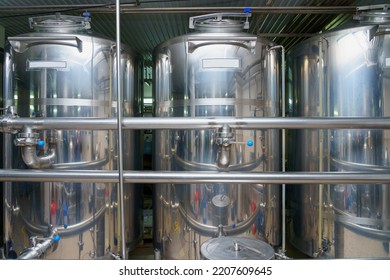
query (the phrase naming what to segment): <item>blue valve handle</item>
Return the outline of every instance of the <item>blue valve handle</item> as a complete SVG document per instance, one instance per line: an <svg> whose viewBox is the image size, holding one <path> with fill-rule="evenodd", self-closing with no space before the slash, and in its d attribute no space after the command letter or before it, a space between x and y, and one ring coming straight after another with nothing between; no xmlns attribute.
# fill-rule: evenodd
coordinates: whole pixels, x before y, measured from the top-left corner
<svg viewBox="0 0 390 280"><path fill-rule="evenodd" d="M249 140L246 142L234 142L236 141L229 142L232 144L245 144L250 147L254 145L254 144L253 140Z"/></svg>

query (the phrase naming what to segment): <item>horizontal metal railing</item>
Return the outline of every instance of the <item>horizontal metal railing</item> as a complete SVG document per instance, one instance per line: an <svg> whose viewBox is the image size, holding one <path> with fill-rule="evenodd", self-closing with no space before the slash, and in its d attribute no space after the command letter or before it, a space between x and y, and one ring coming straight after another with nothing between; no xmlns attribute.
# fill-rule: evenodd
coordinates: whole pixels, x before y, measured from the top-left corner
<svg viewBox="0 0 390 280"><path fill-rule="evenodd" d="M390 129L390 117L373 117L369 118L359 117L289 117L285 118L279 117L251 118L188 118L184 117L162 118L129 118L123 118L122 125L122 129L200 129L221 127L222 125L226 124L235 129L331 129ZM0 120L0 132L4 132L8 129L20 130L24 126L28 126L34 129L63 129L112 130L117 129L117 118L11 118L3 116Z"/></svg>
<svg viewBox="0 0 390 280"><path fill-rule="evenodd" d="M357 183L361 184L376 183L390 183L390 173L378 172L275 172L264 172L260 173L242 172L231 172L227 173L223 172L189 171L131 171L125 170L123 173L123 180L127 183L230 183L247 183L280 184L284 183L295 184L336 184ZM119 183L118 172L114 170L107 171L103 170L63 170L59 171L51 169L43 170L26 170L6 169L0 171L0 181L11 181L22 182L26 181L35 182L52 182L54 181L67 182Z"/></svg>

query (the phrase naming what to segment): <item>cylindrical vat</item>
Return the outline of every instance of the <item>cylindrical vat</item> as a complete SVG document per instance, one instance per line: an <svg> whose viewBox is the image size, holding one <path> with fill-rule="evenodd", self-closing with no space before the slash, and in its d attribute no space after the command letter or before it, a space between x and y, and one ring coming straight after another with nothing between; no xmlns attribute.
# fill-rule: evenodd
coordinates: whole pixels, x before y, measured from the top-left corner
<svg viewBox="0 0 390 280"><path fill-rule="evenodd" d="M81 17L74 17L57 15L30 19L34 32L10 38L5 53L4 107L14 106L15 111L20 117L44 118L79 117L87 118L96 117L108 118L116 117L117 103L116 95L117 77L116 42L96 35L89 31L89 21ZM29 182L17 183L7 182L5 186L4 209L5 213L4 230L6 257L10 258L24 256L23 250L28 247L33 248L38 242L58 233L61 239L39 257L53 259L98 259L120 254L121 239L125 238L126 250L131 250L138 242L142 236L141 223L141 193L132 185L124 184L124 206L125 225L120 224L118 185L98 182L84 183L73 183L59 182L39 183ZM4 152L3 163L5 169L17 169L34 168L39 169L52 168L66 171L67 169L117 170L117 131L103 131L81 130L76 127L72 130L62 130L58 129L39 131L26 127L15 136L8 134L4 136ZM138 84L136 80L138 56L126 46L122 46L121 65L123 96L123 114L127 117L134 115L133 100ZM135 141L133 131L123 131L123 163L125 171L134 169L136 164L134 154ZM125 226L125 236L121 236L121 226ZM34 235L39 239L30 239Z"/></svg>
<svg viewBox="0 0 390 280"><path fill-rule="evenodd" d="M279 71L280 73L279 52L272 48L272 43L261 38L242 32L242 22L218 18L195 21L196 32L169 40L155 48L154 57L154 77L155 117L183 117L194 118L217 117L280 117ZM263 184L233 184L216 182L211 184L156 184L154 190L154 234L155 246L163 259L200 259L200 245L211 238L222 235L247 237L262 240L274 246L280 245L281 239L280 204L280 186ZM184 171L255 172L276 171L281 169L280 150L280 130L247 130L233 129L226 124L217 129L156 130L154 157L154 169L161 171Z"/></svg>
<svg viewBox="0 0 390 280"><path fill-rule="evenodd" d="M0 183L0 231L3 227L3 183ZM0 48L0 90L2 91L3 87L3 64L4 52L3 48ZM0 154L3 154L3 140L1 136L0 139ZM1 91L0 97L0 108L3 108L3 97ZM0 250L2 250L3 250L3 238L1 238L0 241ZM0 161L0 169L3 169L3 163L4 162ZM3 258L2 254L4 254L0 251L0 258ZM0 112L0 113L4 113L2 112Z"/></svg>
<svg viewBox="0 0 390 280"><path fill-rule="evenodd" d="M290 108L293 116L317 117L390 117L389 99L390 95L390 59L389 12L372 12L362 15L362 22L308 39L294 48L287 56ZM288 220L288 239L301 251L310 256L316 257L321 256L341 258L380 258L389 256L390 227L389 185L374 185L358 184L330 185L315 185L289 186L287 200L291 215ZM287 166L292 171L345 171L386 172L390 170L388 155L390 131L369 129L317 130L291 130L290 146Z"/></svg>

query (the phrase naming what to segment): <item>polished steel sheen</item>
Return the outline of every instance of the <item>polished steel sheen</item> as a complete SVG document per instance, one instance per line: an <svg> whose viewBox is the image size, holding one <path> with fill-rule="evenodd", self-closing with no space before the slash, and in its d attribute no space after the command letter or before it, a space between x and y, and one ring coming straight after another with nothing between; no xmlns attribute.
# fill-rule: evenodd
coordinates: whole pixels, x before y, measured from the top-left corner
<svg viewBox="0 0 390 280"><path fill-rule="evenodd" d="M245 237L221 237L210 239L204 242L201 247L201 255L202 259L211 260L267 260L275 258L275 252L273 247L263 241L251 238Z"/></svg>
<svg viewBox="0 0 390 280"><path fill-rule="evenodd" d="M117 74L116 45L114 41L96 35L88 30L89 20L84 18L57 15L31 19L30 24L34 32L9 38L5 56L4 107L12 106L19 116L38 120L48 118L52 119L68 117L91 118L112 118L116 116L117 104L116 96ZM125 237L120 235L118 184L97 181L89 183L81 182L6 182L4 194L5 204L4 236L6 258L30 257L25 248L35 248L37 243L55 233L61 238L38 257L50 259L101 259L119 255L121 251L120 243L123 237L126 243L126 251L132 250L142 237L141 222L141 194L133 184L124 184ZM117 170L117 132L113 130L98 130L78 129L76 124L73 129L33 129L25 125L21 133L14 135L4 134L4 169L49 169L61 171L72 170ZM123 116L134 116L133 100L137 90L138 56L128 48L122 46L121 67L123 82ZM128 130L123 133L124 153L124 170L135 170L135 141L133 132ZM43 140L40 145L31 145L36 139Z"/></svg>
<svg viewBox="0 0 390 280"><path fill-rule="evenodd" d="M291 116L298 117L390 117L390 56L389 15L388 11L368 13L360 17L361 23L347 26L339 30L317 36L302 42L287 55L289 104ZM314 257L356 258L389 258L390 224L390 188L388 184L375 184L355 183L353 184L329 184L292 186L288 187L288 238L290 242L307 255ZM388 130L363 128L361 129L312 129L290 130L288 134L290 138L287 167L291 171L344 171L388 173L390 169L389 162L390 135Z"/></svg>
<svg viewBox="0 0 390 280"><path fill-rule="evenodd" d="M0 231L3 227L3 203L4 205L3 198L3 184L5 183L0 183L0 218L1 216L0 223ZM3 75L3 65L4 51L1 47L0 50L0 77L4 76ZM4 239L3 241L3 237L0 241L0 258L2 258L3 253L2 251ZM3 139L0 135L0 153L3 154ZM3 108L3 97L0 93L0 108ZM2 90L3 86L3 79L0 79L0 87ZM4 162L0 161L0 169L3 169L3 163ZM0 112L1 114L4 112Z"/></svg>
<svg viewBox="0 0 390 280"><path fill-rule="evenodd" d="M155 117L179 117L194 118L217 117L277 117L281 115L280 110L279 77L280 67L278 50L271 49L272 44L267 40L242 32L243 23L235 20L217 18L204 19L193 22L196 32L169 40L154 49L154 75ZM217 182L213 183L175 184L160 183L155 185L154 233L155 247L160 258L167 259L199 259L201 243L218 236L238 236L262 240L273 246L279 246L281 241L281 215L280 186L271 184L233 183ZM280 138L280 131L271 129L236 129L225 123L215 128L201 129L168 129L156 131L155 140L154 163L156 171L177 171L256 172L279 171L281 167Z"/></svg>

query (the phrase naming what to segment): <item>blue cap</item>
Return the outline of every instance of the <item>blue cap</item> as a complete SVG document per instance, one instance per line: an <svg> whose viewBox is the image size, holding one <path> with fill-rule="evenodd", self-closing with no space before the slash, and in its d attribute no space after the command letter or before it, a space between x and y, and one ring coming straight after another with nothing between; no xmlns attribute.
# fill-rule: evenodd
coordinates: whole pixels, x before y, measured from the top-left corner
<svg viewBox="0 0 390 280"><path fill-rule="evenodd" d="M53 237L54 242L57 242L61 239L59 235L58 234Z"/></svg>
<svg viewBox="0 0 390 280"><path fill-rule="evenodd" d="M45 143L45 141L43 140L38 140L37 145L39 147L44 147Z"/></svg>
<svg viewBox="0 0 390 280"><path fill-rule="evenodd" d="M83 17L91 17L91 13L87 11L84 11L83 13Z"/></svg>
<svg viewBox="0 0 390 280"><path fill-rule="evenodd" d="M248 7L247 7L245 8L244 9L244 13L251 13L251 11L252 9Z"/></svg>
<svg viewBox="0 0 390 280"><path fill-rule="evenodd" d="M248 140L247 142L247 146L251 147L252 145L253 147L253 143L254 144L252 140Z"/></svg>

